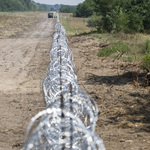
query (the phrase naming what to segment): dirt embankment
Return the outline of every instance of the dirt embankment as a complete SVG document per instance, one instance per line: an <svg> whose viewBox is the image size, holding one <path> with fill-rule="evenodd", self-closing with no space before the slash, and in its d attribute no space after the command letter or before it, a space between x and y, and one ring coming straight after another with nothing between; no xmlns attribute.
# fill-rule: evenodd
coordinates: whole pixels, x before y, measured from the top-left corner
<svg viewBox="0 0 150 150"><path fill-rule="evenodd" d="M76 65L76 72L79 82L79 86L84 90L88 92L91 97L95 99L98 105L99 111L98 120L97 122L96 133L100 135L103 140L107 150L150 150L150 87L143 87L139 85L144 85L146 72L141 69L138 63L133 63L123 62L119 60L115 60L108 58L101 58L97 56L98 51L101 47L99 46L103 45L100 40L95 39L88 36L69 36L70 47L73 52L75 67Z"/></svg>
<svg viewBox="0 0 150 150"><path fill-rule="evenodd" d="M19 149L23 148L24 139L26 130L31 118L41 110L45 108L44 99L41 90L42 86L41 85L41 80L46 71L49 61L49 53L51 45L52 39L52 34L54 31L54 27L56 20L47 18L47 13L41 15L34 21L38 20L36 25L33 21L30 27L26 29L26 31L23 30L15 33L15 35L9 38L3 37L0 41L0 87L0 98L1 96L0 105L0 150ZM22 21L22 27L24 24Z"/></svg>

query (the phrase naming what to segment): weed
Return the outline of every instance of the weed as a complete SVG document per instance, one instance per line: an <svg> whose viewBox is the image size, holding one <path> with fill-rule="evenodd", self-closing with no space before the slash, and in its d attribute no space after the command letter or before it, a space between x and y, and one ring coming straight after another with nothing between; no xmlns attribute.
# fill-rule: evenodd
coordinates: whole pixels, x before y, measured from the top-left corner
<svg viewBox="0 0 150 150"><path fill-rule="evenodd" d="M145 43L144 48L142 51L142 53L146 53L145 54L142 58L142 65L141 66L149 72L150 72L150 41L148 38Z"/></svg>
<svg viewBox="0 0 150 150"><path fill-rule="evenodd" d="M148 53L146 53L142 58L142 66L145 70L146 68L149 73L150 71L150 54Z"/></svg>
<svg viewBox="0 0 150 150"><path fill-rule="evenodd" d="M98 39L102 39L102 36L98 34L96 34L92 36Z"/></svg>
<svg viewBox="0 0 150 150"><path fill-rule="evenodd" d="M147 38L145 45L146 53L150 53L150 40L148 39Z"/></svg>
<svg viewBox="0 0 150 150"><path fill-rule="evenodd" d="M127 44L121 43L123 42L117 41L119 42L115 42L111 44L113 46L103 48L102 50L99 50L99 57L105 57L110 56L114 53L116 53L118 54L114 56L117 57L123 55L124 53L128 53L130 50L130 49Z"/></svg>
<svg viewBox="0 0 150 150"><path fill-rule="evenodd" d="M132 62L135 58L132 56L126 56L128 57L124 57L124 61L127 62Z"/></svg>

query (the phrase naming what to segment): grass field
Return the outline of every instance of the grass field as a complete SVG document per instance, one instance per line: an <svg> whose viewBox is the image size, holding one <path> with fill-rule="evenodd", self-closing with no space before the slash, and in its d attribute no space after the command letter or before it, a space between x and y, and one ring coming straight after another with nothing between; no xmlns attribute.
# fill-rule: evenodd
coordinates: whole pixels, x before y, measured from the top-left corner
<svg viewBox="0 0 150 150"><path fill-rule="evenodd" d="M59 14L60 20L60 21L65 28L66 30L66 35L74 35L83 34L87 32L90 32L91 30L91 28L87 27L87 18L84 18L72 17L72 14L70 13L61 13Z"/></svg>
<svg viewBox="0 0 150 150"><path fill-rule="evenodd" d="M30 27L30 25L37 22L38 20L38 18L41 12L35 12L37 13L29 12L0 12L0 38L6 38L11 37L16 35L16 33L21 31L25 30Z"/></svg>
<svg viewBox="0 0 150 150"><path fill-rule="evenodd" d="M65 28L66 30L66 35L86 35L94 37L100 40L101 43L108 43L107 46L107 47L100 48L99 51L98 55L101 56L105 57L110 56L113 58L122 59L123 61L127 61L131 62L133 61L137 61L140 63L143 56L146 53L147 49L150 49L150 35L139 33L130 34L122 33L112 33L114 34L108 33L97 33L94 28L91 28L87 27L87 18L82 18L72 17L72 14L62 13L60 15L60 21ZM109 50L112 53L108 53Z"/></svg>

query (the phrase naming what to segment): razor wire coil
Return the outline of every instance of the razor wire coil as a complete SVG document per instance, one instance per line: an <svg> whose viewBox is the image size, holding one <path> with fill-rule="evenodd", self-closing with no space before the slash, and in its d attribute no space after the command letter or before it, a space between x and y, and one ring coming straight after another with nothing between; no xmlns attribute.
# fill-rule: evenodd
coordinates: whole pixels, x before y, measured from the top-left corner
<svg viewBox="0 0 150 150"><path fill-rule="evenodd" d="M66 36L64 27L60 24L59 20L59 16L57 13L57 21L55 27L55 31L53 35L53 41L49 55L50 55L50 61L47 72L47 76L43 82L43 90L46 103L46 107L44 111L39 112L36 116L32 118L27 130L25 138L25 150L105 150L105 148L102 139L94 133L98 114L98 109L95 101L91 98L90 98L86 92L79 88L78 83L77 77L74 71L73 56L71 51L68 45L69 42Z"/></svg>

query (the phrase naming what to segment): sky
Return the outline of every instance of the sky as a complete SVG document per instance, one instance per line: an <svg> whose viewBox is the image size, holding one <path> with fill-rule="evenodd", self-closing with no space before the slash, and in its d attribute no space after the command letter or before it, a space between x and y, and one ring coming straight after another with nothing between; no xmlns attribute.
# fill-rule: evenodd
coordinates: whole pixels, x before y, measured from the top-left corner
<svg viewBox="0 0 150 150"><path fill-rule="evenodd" d="M33 1L44 4L48 4L52 5L59 4L72 5L78 5L78 4L83 2L84 1L86 0L33 0Z"/></svg>

